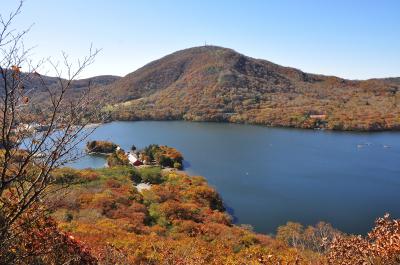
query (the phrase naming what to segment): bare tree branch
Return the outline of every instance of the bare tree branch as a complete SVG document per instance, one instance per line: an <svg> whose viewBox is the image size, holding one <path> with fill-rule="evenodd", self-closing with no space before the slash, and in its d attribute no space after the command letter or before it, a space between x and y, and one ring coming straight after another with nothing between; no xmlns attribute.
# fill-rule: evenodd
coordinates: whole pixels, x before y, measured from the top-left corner
<svg viewBox="0 0 400 265"><path fill-rule="evenodd" d="M54 192L53 185L55 181L53 171L58 168L81 157L82 153L77 148L93 131L95 127L87 128L91 117L95 112L89 110L91 98L91 83L78 91L73 91L74 82L86 68L93 63L100 50L96 49L91 45L86 57L79 59L74 65L64 51L62 55L62 63L55 62L51 59L42 60L35 64L29 59L32 49L24 47L23 38L31 28L18 32L10 27L21 10L24 1L20 1L18 8L6 18L0 17L0 187L0 249L5 249L13 238L10 234L11 230L20 223L19 219L32 209L38 205L50 193ZM49 84L45 76L38 73L40 68L47 64L56 75L57 82ZM35 100L38 96L39 90L48 99L39 105ZM33 83L38 86L25 89Z"/></svg>

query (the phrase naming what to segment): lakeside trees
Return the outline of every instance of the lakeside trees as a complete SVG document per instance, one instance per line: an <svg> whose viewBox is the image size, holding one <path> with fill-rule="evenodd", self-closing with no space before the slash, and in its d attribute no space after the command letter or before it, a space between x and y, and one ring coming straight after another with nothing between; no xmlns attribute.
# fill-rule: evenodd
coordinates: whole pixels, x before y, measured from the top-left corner
<svg viewBox="0 0 400 265"><path fill-rule="evenodd" d="M90 141L86 143L86 151L89 153L97 153L108 154L112 153L117 150L118 147L119 146L114 143L107 141L103 141L93 140L95 141Z"/></svg>
<svg viewBox="0 0 400 265"><path fill-rule="evenodd" d="M158 164L164 167L168 167L172 168L181 169L183 168L182 164L183 160L183 156L177 149L164 145L160 145L152 144L142 149L144 150L140 152L143 157L147 158L151 161L155 160Z"/></svg>
<svg viewBox="0 0 400 265"><path fill-rule="evenodd" d="M129 165L129 160L127 156L123 150L117 150L107 156L107 164L109 167L120 166L125 166Z"/></svg>
<svg viewBox="0 0 400 265"><path fill-rule="evenodd" d="M143 163L148 165L155 164L162 167L173 168L180 170L183 169L183 156L177 149L164 145L151 144L145 147L141 150L136 150L135 144L131 146L131 151L127 153L116 144L109 141L95 140L86 143L86 152L89 154L103 154L107 155L107 164L109 167L130 165L135 166L142 165ZM135 164L136 161L140 163Z"/></svg>

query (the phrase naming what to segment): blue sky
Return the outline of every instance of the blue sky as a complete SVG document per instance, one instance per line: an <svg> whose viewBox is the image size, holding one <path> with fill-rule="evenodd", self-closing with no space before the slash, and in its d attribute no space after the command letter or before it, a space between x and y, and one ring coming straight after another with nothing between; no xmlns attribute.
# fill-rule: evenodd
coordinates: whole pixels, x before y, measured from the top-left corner
<svg viewBox="0 0 400 265"><path fill-rule="evenodd" d="M49 57L59 58L60 51L66 51L73 59L85 55L91 43L102 50L95 63L86 71L82 77L104 74L125 75L153 60L180 49L204 45L205 41L209 44L227 47L252 57L265 59L282 65L295 67L308 72L339 76L354 79L363 79L377 77L400 76L400 1L394 0L301 0L225 0L115 0L111 1L99 0L26 0L23 10L14 26L21 29L35 23L25 42L27 46L35 46L34 58ZM18 0L2 0L0 12L4 14L16 6Z"/></svg>

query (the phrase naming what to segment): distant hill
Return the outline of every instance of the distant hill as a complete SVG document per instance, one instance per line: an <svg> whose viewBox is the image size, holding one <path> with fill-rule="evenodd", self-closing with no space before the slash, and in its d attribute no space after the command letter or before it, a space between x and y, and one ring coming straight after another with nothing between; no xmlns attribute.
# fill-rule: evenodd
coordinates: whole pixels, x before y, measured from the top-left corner
<svg viewBox="0 0 400 265"><path fill-rule="evenodd" d="M45 89L46 86L49 88L58 87L59 85L59 78L41 75L40 78L36 76L31 76L33 77L26 79L29 81L25 85L25 90L31 91L30 94L34 95L35 98L40 100L41 99L45 100L49 96ZM111 84L120 78L119 76L105 75L97 76L89 78L83 79L74 80L71 85L71 88L69 92L70 96L72 96L76 93L80 92L84 89L88 88L89 85L94 88L96 87L103 86ZM43 86L43 82L47 85Z"/></svg>
<svg viewBox="0 0 400 265"><path fill-rule="evenodd" d="M47 88L51 90L58 89L60 84L60 80L56 77L52 77L44 75L38 75L31 73L21 73L21 77L24 81L24 88L26 95L39 104L44 104L48 103L49 95ZM73 81L70 88L68 92L68 96L73 99L76 94L89 87L94 88L111 84L120 78L119 76L105 75L83 79L79 79ZM4 86L3 82L0 82L0 95L4 93Z"/></svg>
<svg viewBox="0 0 400 265"><path fill-rule="evenodd" d="M23 76L21 78L27 80L24 84L26 90L33 90L37 93L45 92L44 91L43 81L46 86L51 87L57 86L59 82L59 78L44 75L40 75L40 76L32 74L22 73ZM121 78L122 77L110 75L102 75L100 76L90 77L90 78L74 80L71 86L73 90L79 90L88 87L89 83L92 87L108 85L112 83ZM0 82L0 88L3 88L3 83ZM3 91L0 90L0 92L5 92Z"/></svg>

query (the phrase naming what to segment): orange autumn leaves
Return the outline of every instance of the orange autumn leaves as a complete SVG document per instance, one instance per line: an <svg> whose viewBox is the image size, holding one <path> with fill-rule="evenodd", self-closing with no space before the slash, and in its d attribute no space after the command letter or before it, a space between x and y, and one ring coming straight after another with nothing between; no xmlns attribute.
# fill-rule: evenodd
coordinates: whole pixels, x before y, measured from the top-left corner
<svg viewBox="0 0 400 265"><path fill-rule="evenodd" d="M342 265L353 264L357 265L370 264L378 264L393 265L400 264L400 220L391 220L388 213L385 216L376 220L374 229L365 237L357 236L339 237L335 238L328 253L328 258L329 264Z"/></svg>
<svg viewBox="0 0 400 265"><path fill-rule="evenodd" d="M70 233L91 248L95 256L103 262L107 259L124 264L159 264L167 261L173 264L244 264L245 260L254 259L255 264L264 264L259 261L267 260L295 262L308 259L302 253L266 236L256 234L246 228L232 225L230 218L224 211L223 203L218 194L202 177L190 177L182 173L168 172L161 172L161 183L151 185L151 189L138 192L131 179L133 169L128 167L115 167L104 169L78 171L80 170L64 169L58 172L60 178L63 174L74 175L75 182L67 196L56 205L54 216L60 223L60 228ZM314 258L319 259L316 253Z"/></svg>

